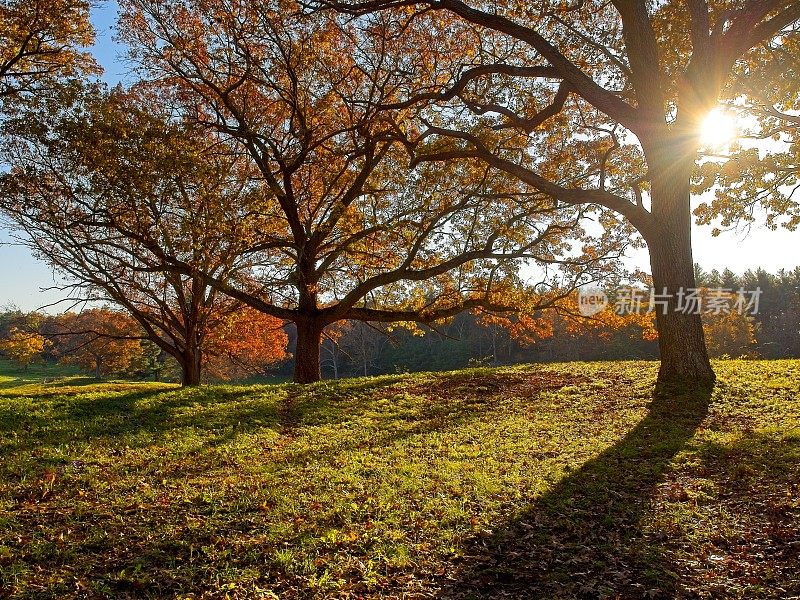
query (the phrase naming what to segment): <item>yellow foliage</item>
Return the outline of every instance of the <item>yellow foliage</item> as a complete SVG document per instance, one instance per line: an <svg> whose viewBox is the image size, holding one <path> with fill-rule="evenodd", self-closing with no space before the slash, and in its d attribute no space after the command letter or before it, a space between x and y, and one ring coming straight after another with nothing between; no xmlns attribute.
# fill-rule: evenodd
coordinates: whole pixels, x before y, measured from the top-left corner
<svg viewBox="0 0 800 600"><path fill-rule="evenodd" d="M731 311L726 314L719 314L707 313L703 314L703 326L708 352L711 357L719 357L725 355L732 357L748 356L752 354L752 346L756 343L755 334L756 330L753 318L735 311Z"/></svg>
<svg viewBox="0 0 800 600"><path fill-rule="evenodd" d="M38 333L22 331L15 327L13 327L6 338L0 341L0 351L4 353L8 358L26 367L34 360L39 357L45 348L50 345L50 342Z"/></svg>

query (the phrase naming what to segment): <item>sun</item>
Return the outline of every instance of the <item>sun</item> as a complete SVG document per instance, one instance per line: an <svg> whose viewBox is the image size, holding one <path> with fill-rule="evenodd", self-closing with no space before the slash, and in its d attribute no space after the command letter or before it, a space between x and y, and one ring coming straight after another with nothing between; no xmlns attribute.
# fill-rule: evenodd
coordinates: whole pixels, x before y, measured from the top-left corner
<svg viewBox="0 0 800 600"><path fill-rule="evenodd" d="M705 148L715 150L723 149L736 139L739 134L739 130L736 118L733 114L722 109L716 108L709 112L701 125L700 132L700 143Z"/></svg>

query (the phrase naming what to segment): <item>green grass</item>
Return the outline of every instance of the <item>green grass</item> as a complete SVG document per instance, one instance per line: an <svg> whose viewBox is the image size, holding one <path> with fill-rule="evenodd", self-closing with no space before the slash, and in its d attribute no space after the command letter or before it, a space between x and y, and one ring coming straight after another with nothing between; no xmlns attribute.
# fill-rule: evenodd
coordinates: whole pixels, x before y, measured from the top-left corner
<svg viewBox="0 0 800 600"><path fill-rule="evenodd" d="M0 389L5 389L17 387L24 385L39 384L45 382L64 382L70 380L74 382L87 381L89 378L75 367L41 362L32 363L27 368L5 359L0 359Z"/></svg>
<svg viewBox="0 0 800 600"><path fill-rule="evenodd" d="M721 380L712 392L652 398L655 363L572 363L345 380L308 386L214 386L185 391L166 384L17 383L0 392L0 596L43 598L363 598L600 598L771 598L800 596L800 361L726 361L715 364Z"/></svg>

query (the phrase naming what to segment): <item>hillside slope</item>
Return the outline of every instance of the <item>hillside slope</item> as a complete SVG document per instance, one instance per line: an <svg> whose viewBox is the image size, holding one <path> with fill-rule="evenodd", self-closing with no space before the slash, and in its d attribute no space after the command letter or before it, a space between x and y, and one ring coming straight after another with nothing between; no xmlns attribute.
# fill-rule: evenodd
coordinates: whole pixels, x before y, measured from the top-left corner
<svg viewBox="0 0 800 600"><path fill-rule="evenodd" d="M313 386L204 387L186 391L165 384L21 385L0 390L0 596L48 598L80 597L229 598L502 598L603 597L770 598L800 596L800 361L726 361L715 364L721 379L712 394L652 400L655 363L570 363L324 382Z"/></svg>

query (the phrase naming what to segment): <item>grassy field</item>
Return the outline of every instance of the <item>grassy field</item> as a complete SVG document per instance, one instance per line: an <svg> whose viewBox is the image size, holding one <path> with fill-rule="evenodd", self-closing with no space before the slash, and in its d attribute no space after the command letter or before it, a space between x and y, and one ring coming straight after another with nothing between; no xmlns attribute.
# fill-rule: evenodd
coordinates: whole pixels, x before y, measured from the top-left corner
<svg viewBox="0 0 800 600"><path fill-rule="evenodd" d="M5 359L0 359L0 389L15 388L25 385L40 384L44 382L54 383L70 380L76 383L84 383L89 381L89 377L85 373L81 373L76 367L45 363L34 363L25 368Z"/></svg>
<svg viewBox="0 0 800 600"><path fill-rule="evenodd" d="M0 596L27 598L603 598L800 598L800 361L717 362L720 381L711 393L652 398L655 363L572 363L325 382L312 386L214 386L185 391L166 384L83 383L69 378L44 384L0 379Z"/></svg>

